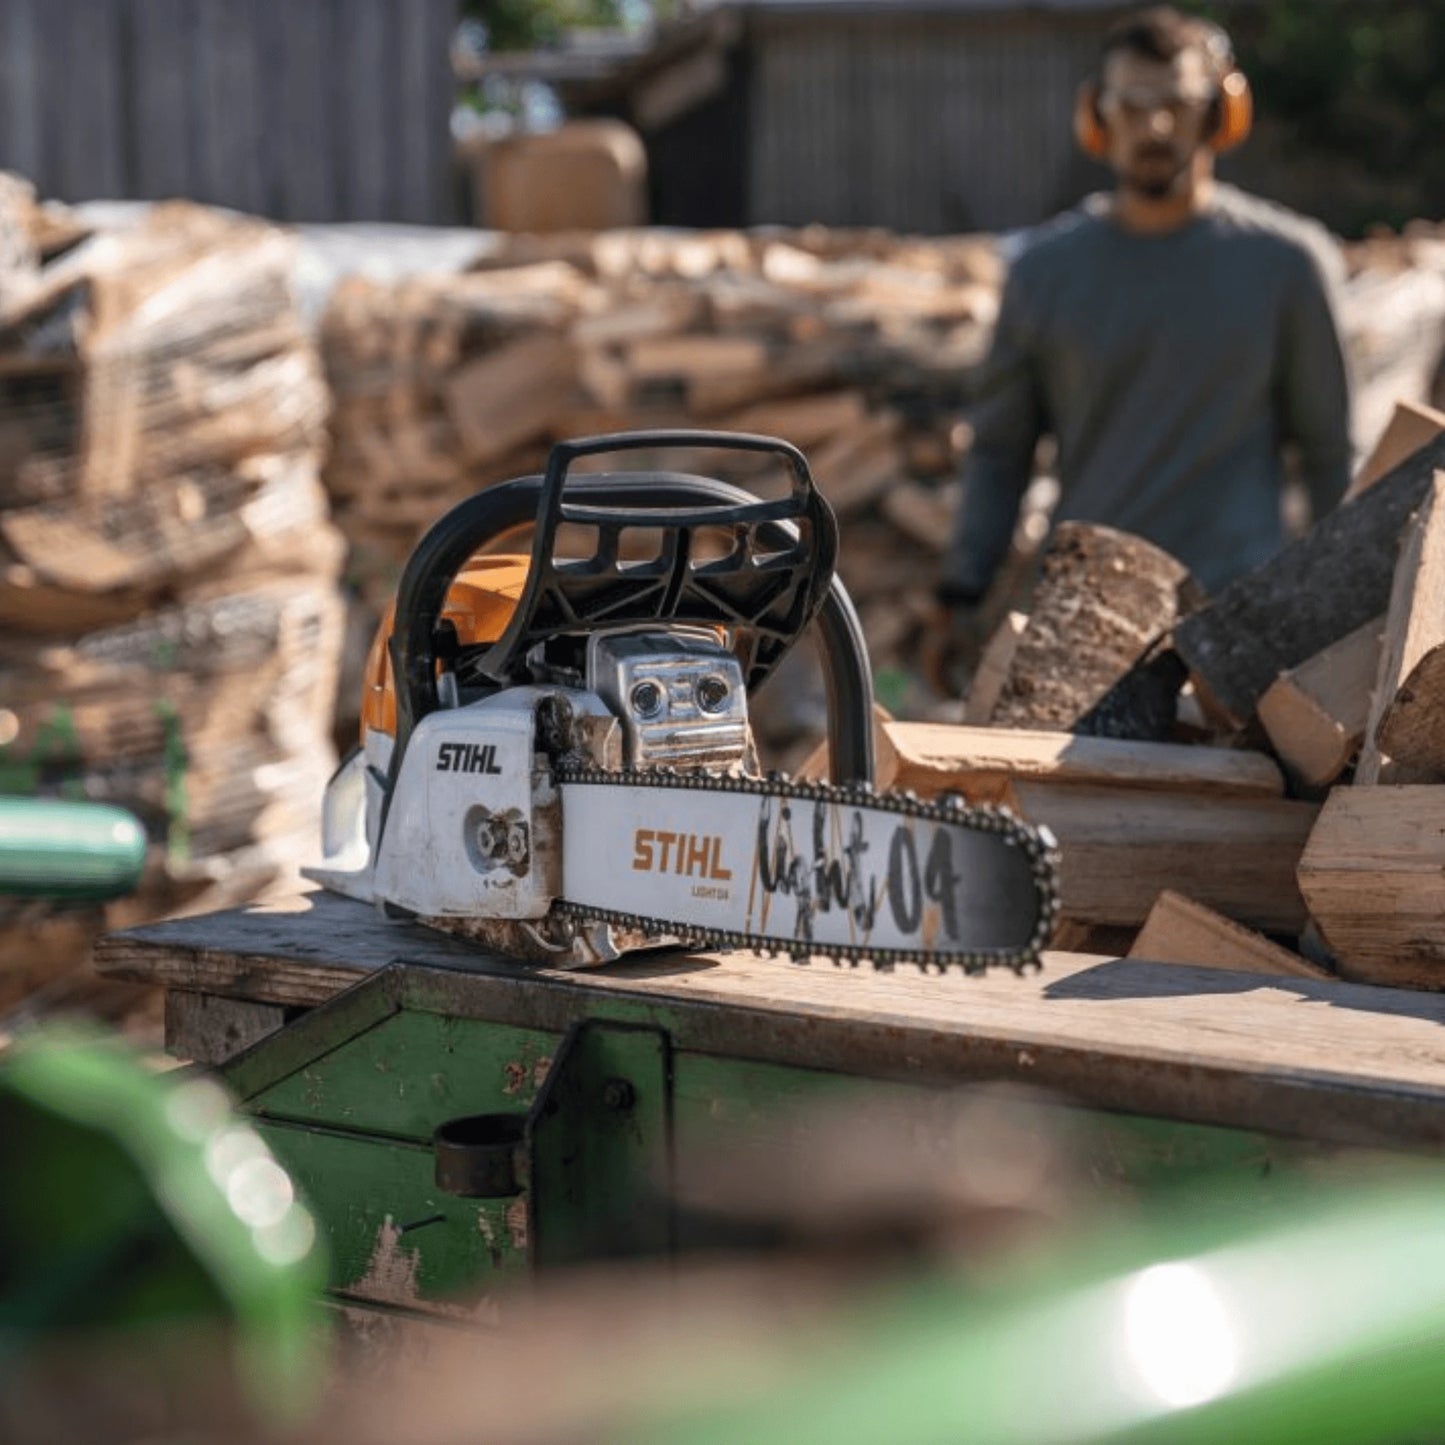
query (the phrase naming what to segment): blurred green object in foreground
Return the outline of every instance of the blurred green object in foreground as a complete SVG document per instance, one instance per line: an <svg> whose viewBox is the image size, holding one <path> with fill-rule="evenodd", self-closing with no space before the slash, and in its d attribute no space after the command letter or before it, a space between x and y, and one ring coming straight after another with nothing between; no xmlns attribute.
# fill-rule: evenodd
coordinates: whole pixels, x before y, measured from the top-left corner
<svg viewBox="0 0 1445 1445"><path fill-rule="evenodd" d="M137 819L121 808L100 804L0 796L0 895L38 897L66 901L103 901L132 892L140 880L146 853L146 834Z"/></svg>
<svg viewBox="0 0 1445 1445"><path fill-rule="evenodd" d="M629 1445L822 1445L939 1445L960 1440L972 1445L1097 1445L1101 1442L1252 1442L1390 1442L1445 1438L1445 1221L1438 1171L1413 1183L1294 1199L1248 1224L1218 1196L1215 1209L1117 1238L1006 1290L968 1293L944 1281L898 1295L829 1335L805 1365L760 1395L689 1409L648 1430L628 1430Z"/></svg>
<svg viewBox="0 0 1445 1445"><path fill-rule="evenodd" d="M311 1216L295 1197L291 1180L250 1125L235 1115L221 1086L197 1074L152 1071L120 1042L66 1026L27 1033L0 1060L0 1402L14 1399L32 1366L59 1353L85 1379L85 1361L112 1356L144 1365L166 1353L185 1386L204 1376L201 1351L220 1341L223 1371L251 1410L270 1423L292 1420L312 1403L323 1373L325 1340L318 1303L325 1273Z"/></svg>

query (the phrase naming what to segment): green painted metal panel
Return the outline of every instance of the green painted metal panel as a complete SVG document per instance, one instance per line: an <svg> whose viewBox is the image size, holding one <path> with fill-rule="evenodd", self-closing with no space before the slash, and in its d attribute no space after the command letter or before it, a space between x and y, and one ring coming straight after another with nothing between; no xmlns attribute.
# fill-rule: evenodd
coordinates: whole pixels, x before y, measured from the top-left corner
<svg viewBox="0 0 1445 1445"><path fill-rule="evenodd" d="M264 1116L387 1135L428 1144L437 1125L457 1116L528 1108L545 1074L558 1041L553 1034L405 1010L379 1021L252 1097L249 1107Z"/></svg>
<svg viewBox="0 0 1445 1445"><path fill-rule="evenodd" d="M805 1142L821 1111L863 1121L893 1108L924 1119L935 1109L942 1142L953 1114L950 1094L928 1087L672 1049L665 1010L616 998L565 1036L446 1011L466 976L434 982L429 994L398 968L342 995L245 1055L226 1071L311 1197L337 1262L332 1286L396 1305L479 1291L524 1265L568 1263L615 1253L666 1252L675 1245L677 1222L668 1199L676 1170L694 1182L736 1149L765 1196L775 1162ZM1269 1195L1282 1180L1340 1150L1231 1129L1085 1110L1058 1103L1043 1106L1037 1127L1068 1143L1077 1176L1089 1179L1099 1199L1152 1194L1221 1175L1240 1200ZM432 1134L441 1123L474 1114L529 1113L530 1195L507 1201L465 1201L439 1193L433 1181ZM627 1083L625 1107L616 1106L617 1082ZM706 1213L708 1198L691 1201Z"/></svg>
<svg viewBox="0 0 1445 1445"><path fill-rule="evenodd" d="M807 1069L684 1053L675 1058L675 1095L678 1166L687 1171L699 1155L733 1147L754 1149L787 1142L827 1112L856 1108L860 1116L886 1109L917 1112L946 1106L949 1092L887 1081L872 1081ZM1041 1123L1073 1146L1100 1192L1149 1193L1217 1175L1229 1175L1236 1185L1267 1193L1273 1181L1343 1152L1326 1145L1201 1124L1089 1110L1037 1100Z"/></svg>
<svg viewBox="0 0 1445 1445"><path fill-rule="evenodd" d="M429 1308L485 1320L490 1316L490 1293L526 1270L526 1211L524 1199L462 1199L445 1194L434 1185L432 1150L414 1144L359 1136L261 1119L256 1126L290 1174L323 1226L331 1254L330 1289L363 1299L402 1308Z"/></svg>
<svg viewBox="0 0 1445 1445"><path fill-rule="evenodd" d="M528 1145L532 1161L531 1242L535 1262L542 1267L581 1263L607 1256L670 1253L676 1245L670 1194L672 1139L672 1053L666 1033L646 1027L590 1020L568 1032L529 1122Z"/></svg>

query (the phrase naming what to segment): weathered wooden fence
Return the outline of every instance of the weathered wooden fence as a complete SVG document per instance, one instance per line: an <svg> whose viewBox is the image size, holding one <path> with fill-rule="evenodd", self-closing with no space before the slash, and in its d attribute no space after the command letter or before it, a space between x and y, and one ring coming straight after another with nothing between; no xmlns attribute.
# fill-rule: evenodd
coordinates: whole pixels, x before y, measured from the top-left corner
<svg viewBox="0 0 1445 1445"><path fill-rule="evenodd" d="M43 195L66 200L185 197L287 220L447 222L454 219L450 115L454 90L449 58L458 0L0 0L0 166L31 177Z"/></svg>

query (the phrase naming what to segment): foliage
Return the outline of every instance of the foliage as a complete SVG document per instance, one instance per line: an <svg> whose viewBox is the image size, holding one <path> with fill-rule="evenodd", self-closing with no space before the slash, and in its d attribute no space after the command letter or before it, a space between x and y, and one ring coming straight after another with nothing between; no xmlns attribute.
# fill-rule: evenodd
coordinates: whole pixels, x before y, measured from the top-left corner
<svg viewBox="0 0 1445 1445"><path fill-rule="evenodd" d="M1267 4L1245 7L1218 3L1194 5L1230 29L1239 59L1255 90L1259 114L1278 130L1282 145L1306 166L1331 177L1331 185L1319 187L1328 218L1343 229L1354 232L1376 222L1398 225L1412 216L1445 217L1445 150L1437 140L1445 129L1445 5L1438 0L1270 0Z"/></svg>
<svg viewBox="0 0 1445 1445"><path fill-rule="evenodd" d="M462 8L463 18L478 22L486 27L489 49L496 51L528 50L557 45L568 30L580 28L618 28L640 7L625 0L466 0Z"/></svg>

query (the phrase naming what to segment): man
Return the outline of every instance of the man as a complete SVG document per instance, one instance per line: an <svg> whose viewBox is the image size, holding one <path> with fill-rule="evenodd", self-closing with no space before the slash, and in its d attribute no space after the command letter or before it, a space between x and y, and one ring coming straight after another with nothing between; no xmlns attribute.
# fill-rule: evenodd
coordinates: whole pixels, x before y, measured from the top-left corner
<svg viewBox="0 0 1445 1445"><path fill-rule="evenodd" d="M964 477L964 504L938 592L947 614L945 657L956 660L977 647L977 608L1008 548L1039 437L1048 431L1056 438L1061 495L1055 519L1092 520L1144 536L1180 558L1210 591L1265 560L1281 546L1282 447L1293 442L1315 518L1334 506L1346 488L1351 455L1346 371L1326 275L1340 260L1324 228L1214 180L1214 156L1248 133L1250 96L1222 30L1159 6L1124 20L1105 38L1098 80L1081 88L1076 129L1086 149L1106 160L1117 178L1113 193L1092 197L1030 236L1008 275Z"/></svg>

